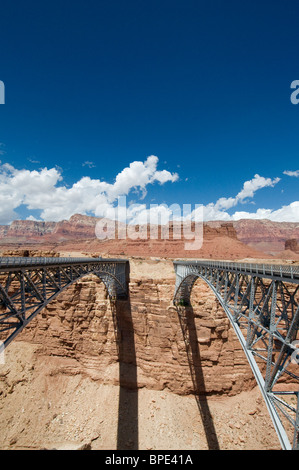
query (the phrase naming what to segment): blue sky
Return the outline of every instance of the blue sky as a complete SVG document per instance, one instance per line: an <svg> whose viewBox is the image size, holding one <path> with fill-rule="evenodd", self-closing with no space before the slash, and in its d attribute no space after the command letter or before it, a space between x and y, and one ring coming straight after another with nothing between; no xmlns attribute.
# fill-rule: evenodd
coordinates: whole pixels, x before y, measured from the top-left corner
<svg viewBox="0 0 299 470"><path fill-rule="evenodd" d="M299 5L296 0L206 1L125 1L99 0L47 2L2 0L0 22L0 79L5 85L5 104L0 106L0 203L0 223L8 223L17 218L33 218L45 220L67 218L74 212L101 215L101 209L115 205L116 197L126 193L129 202L147 204L204 204L207 218L267 217L276 220L299 221L298 176L283 173L298 170L299 105L291 104L291 82L299 78L298 55L298 25ZM250 189L238 197L244 186Z"/></svg>

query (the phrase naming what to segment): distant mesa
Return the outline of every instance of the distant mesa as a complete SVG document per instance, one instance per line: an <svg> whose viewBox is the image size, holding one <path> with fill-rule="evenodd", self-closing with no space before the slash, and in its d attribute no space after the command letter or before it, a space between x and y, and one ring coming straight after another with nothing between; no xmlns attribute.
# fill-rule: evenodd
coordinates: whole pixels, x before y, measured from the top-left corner
<svg viewBox="0 0 299 470"><path fill-rule="evenodd" d="M181 222L170 222L169 227L169 235L165 240L161 235L161 227L158 227L158 237L150 239L150 225L140 225L137 229L142 237L122 239L109 239L99 240L95 234L95 227L100 218L78 214L74 214L70 219L57 222L47 222L27 220L15 220L9 225L0 225L0 251L3 253L8 250L37 250L44 252L52 251L57 252L85 252L91 254L97 253L110 255L176 258L238 259L251 258L271 258L299 260L298 242L299 238L299 223L285 222L274 222L267 220L257 220L245 219L231 222L215 221L205 222L203 226L203 245L200 250L186 251L184 246L187 240L183 236L179 239L174 238L174 227Z"/></svg>

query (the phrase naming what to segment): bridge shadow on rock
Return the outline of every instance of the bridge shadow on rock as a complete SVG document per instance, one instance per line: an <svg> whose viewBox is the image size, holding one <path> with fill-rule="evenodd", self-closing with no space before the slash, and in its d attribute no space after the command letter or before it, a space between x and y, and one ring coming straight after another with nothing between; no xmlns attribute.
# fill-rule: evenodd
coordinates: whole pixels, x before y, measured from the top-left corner
<svg viewBox="0 0 299 470"><path fill-rule="evenodd" d="M204 428L207 442L209 450L219 450L219 444L212 417L206 397L205 382L201 362L200 351L198 343L197 333L194 318L194 312L192 306L176 306L177 311L184 339L189 366L196 400Z"/></svg>
<svg viewBox="0 0 299 470"><path fill-rule="evenodd" d="M116 339L118 351L119 369L119 397L118 418L117 441L117 450L138 450L138 395L137 372L136 356L134 334L130 300L128 297L128 300L118 300L113 303L113 316Z"/></svg>

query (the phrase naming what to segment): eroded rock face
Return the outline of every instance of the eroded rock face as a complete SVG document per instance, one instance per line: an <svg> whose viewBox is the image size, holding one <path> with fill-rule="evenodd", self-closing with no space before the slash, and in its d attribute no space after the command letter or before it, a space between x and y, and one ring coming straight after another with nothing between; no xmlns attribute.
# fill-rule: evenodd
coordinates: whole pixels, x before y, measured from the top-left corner
<svg viewBox="0 0 299 470"><path fill-rule="evenodd" d="M299 253L299 247L298 240L296 239L288 239L290 240L286 240L285 245L285 250L290 250L296 253Z"/></svg>
<svg viewBox="0 0 299 470"><path fill-rule="evenodd" d="M208 286L198 280L194 287L192 302L193 307L178 312L171 303L174 287L174 279L131 279L130 288L130 302L118 302L117 306L111 306L102 284L94 276L88 276L66 290L34 319L16 339L42 345L42 355L63 357L59 370L68 374L85 374L102 383L120 385L133 389L144 387L155 390L167 389L178 394L198 393L203 394L223 394L232 395L251 388L255 383L244 354L224 312Z"/></svg>
<svg viewBox="0 0 299 470"><path fill-rule="evenodd" d="M58 257L61 255L57 252L55 252L51 250L43 250L23 249L12 249L8 250L5 250L1 252L1 256L6 257Z"/></svg>
<svg viewBox="0 0 299 470"><path fill-rule="evenodd" d="M254 248L266 251L282 251L285 247L285 240L299 237L299 222L275 222L268 220L260 220L242 219L244 220L235 221L234 224L237 234L239 240L246 244L248 244Z"/></svg>

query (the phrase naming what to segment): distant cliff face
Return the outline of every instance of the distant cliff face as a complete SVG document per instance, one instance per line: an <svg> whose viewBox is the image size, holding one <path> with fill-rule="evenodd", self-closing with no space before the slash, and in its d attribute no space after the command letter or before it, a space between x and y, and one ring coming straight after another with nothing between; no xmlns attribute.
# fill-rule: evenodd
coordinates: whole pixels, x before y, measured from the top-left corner
<svg viewBox="0 0 299 470"><path fill-rule="evenodd" d="M52 233L52 238L58 239L62 239L91 238L95 236L95 225L99 219L92 217L75 214L68 220L61 221L56 223Z"/></svg>
<svg viewBox="0 0 299 470"><path fill-rule="evenodd" d="M65 240L83 238L91 238L95 236L94 228L98 219L92 217L80 215L73 215L70 219L57 222L48 222L25 220L19 220L13 221L11 225L4 225L0 226L0 240L10 243L24 243L33 241L37 243L43 243L49 241L53 241L57 242Z"/></svg>
<svg viewBox="0 0 299 470"><path fill-rule="evenodd" d="M203 231L203 235L204 239L207 238L213 238L216 236L224 237L228 237L236 240L238 239L236 230L232 222L224 222L226 223L222 223L217 227L218 226L213 227L210 223L204 223Z"/></svg>
<svg viewBox="0 0 299 470"><path fill-rule="evenodd" d="M90 239L95 238L95 229L96 223L101 219L93 217L76 214L69 219L57 222L46 222L26 220L16 220L10 225L4 225L0 226L0 239L14 240L16 241L35 240L38 242L48 241L84 239ZM216 236L226 236L232 238L237 239L236 231L232 223L226 222L213 227L208 224L204 224L203 231L204 237L208 238L212 238ZM150 226L142 225L135 229L143 234L141 238L150 238ZM174 224L169 223L169 239L173 241ZM159 228L159 239L164 239L161 235L161 231ZM194 230L194 223L190 229ZM147 237L143 235L147 233Z"/></svg>
<svg viewBox="0 0 299 470"><path fill-rule="evenodd" d="M25 240L30 237L38 238L47 234L52 233L56 225L56 222L45 222L26 220L14 220L11 225L4 225L0 226L0 239L5 237L7 238Z"/></svg>
<svg viewBox="0 0 299 470"><path fill-rule="evenodd" d="M9 226L0 226L0 246L8 248L12 248L16 245L28 248L33 245L40 245L40 249L52 249L62 244L65 250L74 250L112 254L145 256L188 257L220 258L233 259L248 257L260 258L268 254L272 254L286 250L290 253L297 253L293 248L285 248L286 241L292 239L299 240L299 223L280 223L267 220L243 220L231 222L212 221L203 224L203 246L201 250L185 252L185 244L186 240L182 235L181 239L176 239L174 235L174 228L176 223L169 223L169 234L166 238L161 235L161 227L158 228L158 237L150 237L150 226L143 225L136 228L137 237L128 236L125 240L119 238L102 240L96 239L95 228L99 218L76 214L69 219L57 222L46 222L26 220L22 221L16 220Z"/></svg>
<svg viewBox="0 0 299 470"><path fill-rule="evenodd" d="M289 239L299 239L299 222L274 222L267 220L240 220L233 223L239 240L246 244L248 244L252 247L266 251L281 251L285 249L285 242Z"/></svg>

